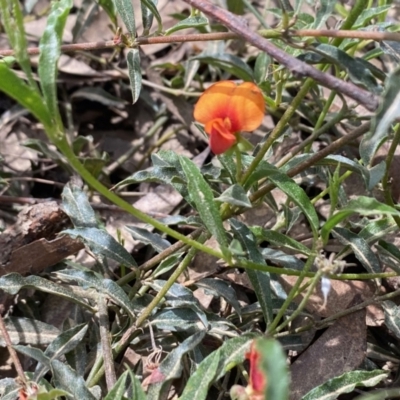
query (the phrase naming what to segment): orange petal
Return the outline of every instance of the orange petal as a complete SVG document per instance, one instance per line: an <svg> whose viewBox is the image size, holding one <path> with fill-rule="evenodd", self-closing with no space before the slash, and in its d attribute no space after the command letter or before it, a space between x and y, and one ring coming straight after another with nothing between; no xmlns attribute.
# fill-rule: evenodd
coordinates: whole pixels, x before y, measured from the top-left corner
<svg viewBox="0 0 400 400"><path fill-rule="evenodd" d="M254 84L250 82L245 82L236 87L229 103L227 116L231 121L233 131L252 131L256 129L260 126L265 114L265 102L261 90Z"/></svg>
<svg viewBox="0 0 400 400"><path fill-rule="evenodd" d="M265 389L266 385L266 379L263 373L259 367L260 361L260 356L259 352L255 349L255 343L253 340L251 347L250 352L246 354L246 358L250 360L250 377L249 382L252 389L255 393L263 393Z"/></svg>
<svg viewBox="0 0 400 400"><path fill-rule="evenodd" d="M225 152L236 143L237 139L235 135L230 132L230 130L226 127L227 122L229 127L229 121L226 122L219 118L208 122L205 126L205 130L210 136L210 147L213 153L217 155Z"/></svg>
<svg viewBox="0 0 400 400"><path fill-rule="evenodd" d="M220 118L225 119L227 116L227 106L229 105L230 99L234 92L237 86L233 81L220 81L209 87L200 97L194 108L194 116L195 120L203 124L215 119Z"/></svg>
<svg viewBox="0 0 400 400"><path fill-rule="evenodd" d="M257 128L261 124L264 114L265 102L261 90L254 84L250 82L245 82L237 86L233 81L220 81L209 88L202 94L194 109L194 118L199 122L205 124L210 121L219 118L224 119L228 118L231 122L232 129L231 132L246 131L251 131Z"/></svg>

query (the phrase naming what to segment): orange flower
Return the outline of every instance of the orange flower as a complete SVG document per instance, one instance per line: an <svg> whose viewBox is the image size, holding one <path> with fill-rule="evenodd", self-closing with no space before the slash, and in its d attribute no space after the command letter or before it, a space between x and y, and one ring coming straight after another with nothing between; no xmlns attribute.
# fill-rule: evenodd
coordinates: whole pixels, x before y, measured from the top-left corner
<svg viewBox="0 0 400 400"><path fill-rule="evenodd" d="M220 81L209 87L200 97L194 109L194 119L205 125L205 131L210 137L210 146L212 151L216 154L220 154L226 151L237 142L236 134L242 131L252 131L259 127L263 119L265 105L263 96L261 90L254 84L250 82L245 82L239 85L232 81Z"/></svg>
<svg viewBox="0 0 400 400"><path fill-rule="evenodd" d="M266 378L264 374L260 369L259 365L260 361L260 356L259 352L255 349L255 342L253 341L251 345L250 352L246 353L246 358L250 360L250 364L249 383L251 394L256 395L263 395L266 385Z"/></svg>

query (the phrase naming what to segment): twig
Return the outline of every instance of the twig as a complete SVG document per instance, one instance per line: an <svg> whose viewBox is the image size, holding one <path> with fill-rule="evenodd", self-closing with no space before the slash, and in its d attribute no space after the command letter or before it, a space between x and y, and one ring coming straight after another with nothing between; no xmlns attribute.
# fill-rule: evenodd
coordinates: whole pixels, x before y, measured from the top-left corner
<svg viewBox="0 0 400 400"><path fill-rule="evenodd" d="M116 382L116 376L114 366L113 355L110 341L109 322L106 301L103 294L99 294L98 299L99 319L101 343L104 362L106 383L108 391L112 389Z"/></svg>
<svg viewBox="0 0 400 400"><path fill-rule="evenodd" d="M207 0L184 0L185 2L217 20L225 26L245 39L247 42L264 51L288 69L294 75L298 77L309 77L324 86L337 91L353 99L370 111L374 111L378 106L378 97L375 95L348 82L343 81L333 76L320 71L288 54L275 46L257 33L251 31L245 22L239 17L225 10L214 5Z"/></svg>
<svg viewBox="0 0 400 400"><path fill-rule="evenodd" d="M317 30L311 29L282 31L275 29L263 30L258 32L264 39L273 38L277 39L282 38L286 39L292 37L321 37L344 38L352 38L365 40L382 41L393 41L400 42L400 33L394 32L358 31L359 30L333 30L321 29ZM218 40L231 40L240 38L243 36L232 32L217 32L213 33L162 36L146 37L138 37L133 44L135 46L142 46L147 45L190 42ZM112 49L118 47L123 48L127 46L122 43L112 40L106 41L80 43L61 45L61 53L70 53L78 51L88 51L106 49ZM10 49L0 49L0 56L10 56L14 55L14 50ZM40 52L39 47L32 47L27 49L29 55L38 55Z"/></svg>
<svg viewBox="0 0 400 400"><path fill-rule="evenodd" d="M24 373L23 369L17 354L13 347L11 340L4 322L4 320L1 314L0 315L0 331L6 344L8 350L12 359L13 363L19 378L24 385L26 388L27 386L27 380Z"/></svg>
<svg viewBox="0 0 400 400"><path fill-rule="evenodd" d="M325 148L321 150L313 155L308 159L289 170L286 174L290 177L293 177L313 166L319 161L341 148L346 144L349 143L364 134L369 130L370 126L370 122L367 122L363 125L362 125L347 135L340 138L329 145ZM250 196L249 195L249 200L253 202L269 193L276 186L270 182L264 186Z"/></svg>

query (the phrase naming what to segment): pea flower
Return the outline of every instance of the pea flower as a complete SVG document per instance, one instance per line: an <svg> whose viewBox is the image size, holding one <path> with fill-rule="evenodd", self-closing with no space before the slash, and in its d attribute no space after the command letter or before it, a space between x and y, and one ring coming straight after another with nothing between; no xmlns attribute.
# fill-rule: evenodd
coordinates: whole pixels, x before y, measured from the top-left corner
<svg viewBox="0 0 400 400"><path fill-rule="evenodd" d="M259 365L260 363L260 356L259 352L255 349L255 342L253 341L251 345L250 352L246 353L246 358L250 361L249 384L250 394L254 396L253 398L257 398L257 396L263 395L266 385L266 378L264 374L261 370Z"/></svg>
<svg viewBox="0 0 400 400"><path fill-rule="evenodd" d="M223 153L237 143L237 134L242 131L252 131L256 129L260 126L264 116L265 103L261 90L253 83L249 82L245 82L238 85L232 81L220 81L209 87L200 97L194 109L194 116L195 120L205 125L205 131L210 137L210 147L214 154L219 154Z"/></svg>

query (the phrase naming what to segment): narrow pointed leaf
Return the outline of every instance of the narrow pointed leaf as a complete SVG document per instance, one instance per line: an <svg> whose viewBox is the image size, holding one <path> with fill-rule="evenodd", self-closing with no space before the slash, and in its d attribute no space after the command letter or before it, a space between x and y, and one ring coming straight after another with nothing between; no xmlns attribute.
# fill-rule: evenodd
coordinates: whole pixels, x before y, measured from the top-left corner
<svg viewBox="0 0 400 400"><path fill-rule="evenodd" d="M23 288L33 288L40 291L60 296L68 300L76 303L94 312L95 310L83 299L78 296L72 291L65 287L54 283L49 280L36 276L29 276L25 278L16 273L11 273L0 278L0 289L1 289L10 294L16 294Z"/></svg>
<svg viewBox="0 0 400 400"><path fill-rule="evenodd" d="M98 223L94 211L89 202L87 196L82 189L75 185L70 182L65 185L62 194L63 208L66 213L70 218L76 228L97 227Z"/></svg>
<svg viewBox="0 0 400 400"><path fill-rule="evenodd" d="M155 400L159 398L160 393L164 393L163 389L172 379L176 379L180 377L182 370L182 357L188 352L200 344L205 335L206 331L202 329L202 331L197 332L185 340L176 348L172 350L159 366L157 372L162 379L160 382L150 385L147 395L148 400Z"/></svg>
<svg viewBox="0 0 400 400"><path fill-rule="evenodd" d="M129 34L130 34L131 38L134 38L136 34L136 30L134 10L133 8L132 1L130 0L114 0L115 7L123 22Z"/></svg>
<svg viewBox="0 0 400 400"><path fill-rule="evenodd" d="M60 333L59 329L46 323L34 319L19 317L9 317L4 319L5 324L11 340L12 345L22 343L32 345L46 345L52 342ZM0 346L6 346L4 339L0 334Z"/></svg>
<svg viewBox="0 0 400 400"><path fill-rule="evenodd" d="M83 377L79 376L68 366L57 360L53 360L51 363L52 370L55 381L58 386L72 394L74 399L97 400L96 398L90 391L86 386Z"/></svg>
<svg viewBox="0 0 400 400"><path fill-rule="evenodd" d="M352 249L356 257L362 264L366 268L368 272L373 273L378 273L382 272L379 260L366 241L358 235L344 228L336 227L332 232L335 237L344 245L349 245Z"/></svg>
<svg viewBox="0 0 400 400"><path fill-rule="evenodd" d="M365 165L370 165L376 152L383 142L388 138L390 127L400 116L400 68L396 68L387 79L385 83L385 90L382 96L381 103L371 124L370 132L364 136L360 146L360 153Z"/></svg>
<svg viewBox="0 0 400 400"><path fill-rule="evenodd" d="M61 234L66 234L72 237L81 239L84 244L88 246L93 253L108 257L120 263L133 268L138 267L135 261L128 251L109 234L104 230L90 227L88 228L82 228L68 229L61 232Z"/></svg>
<svg viewBox="0 0 400 400"><path fill-rule="evenodd" d="M35 89L29 86L10 69L6 64L0 60L0 91L2 91L15 100L25 108L44 125L45 128L50 128L52 125L52 120L51 115L47 107L42 98Z"/></svg>
<svg viewBox="0 0 400 400"><path fill-rule="evenodd" d="M267 324L271 322L273 317L272 307L271 288L270 276L269 273L249 269L246 271L253 287L256 295L260 303L265 321ZM230 222L235 235L240 242L247 253L250 260L257 263L266 265L265 261L257 245L255 238L249 228L238 220L231 219Z"/></svg>
<svg viewBox="0 0 400 400"><path fill-rule="evenodd" d="M88 329L88 324L80 324L68 330L63 332L54 340L50 344L47 348L44 353L49 359L51 361L58 358L74 349L83 339ZM35 371L35 376L37 380L41 378L47 371L51 365L44 365L38 364Z"/></svg>
<svg viewBox="0 0 400 400"><path fill-rule="evenodd" d="M277 400L287 400L289 397L289 373L286 359L286 355L283 350L282 347L277 340L269 339L258 339L255 344L256 348L260 355L260 368L267 380L267 387L265 393L265 398Z"/></svg>
<svg viewBox="0 0 400 400"><path fill-rule="evenodd" d="M175 25L165 31L165 35L169 35L177 31L184 29L193 28L197 28L206 26L208 23L208 19L202 15L196 15L194 16L190 16L180 21Z"/></svg>
<svg viewBox="0 0 400 400"><path fill-rule="evenodd" d="M226 189L218 198L214 199L221 202L225 202L235 206L251 208L253 206L249 200L243 187L237 184L235 184Z"/></svg>
<svg viewBox="0 0 400 400"><path fill-rule="evenodd" d="M187 179L189 192L192 199L195 204L200 217L210 232L216 239L220 246L222 251L228 248L228 243L225 230L222 223L222 220L211 189L198 168L192 161L185 157L180 157L180 162Z"/></svg>
<svg viewBox="0 0 400 400"><path fill-rule="evenodd" d="M131 91L132 95L132 104L135 104L139 98L141 90L142 84L142 75L140 63L140 55L138 49L132 49L128 51L127 56L128 71L129 75Z"/></svg>
<svg viewBox="0 0 400 400"><path fill-rule="evenodd" d="M312 390L303 397L302 400L336 400L340 394L353 392L356 387L374 387L380 382L387 378L387 372L380 370L375 370L373 371L353 371L345 373L338 377L331 379L322 385L319 386Z"/></svg>
<svg viewBox="0 0 400 400"><path fill-rule="evenodd" d="M73 5L73 0L61 0L52 3L45 30L41 38L39 46L40 50L38 73L40 79L41 87L45 101L57 129L62 129L62 124L59 112L58 103L56 83L56 79L58 71L58 60L61 53L60 50L62 36L66 20Z"/></svg>
<svg viewBox="0 0 400 400"><path fill-rule="evenodd" d="M103 279L99 277L91 271L64 270L56 273L62 279L76 281L85 288L93 288L109 297L114 302L126 310L132 319L136 318L132 303L127 295L119 285L110 279Z"/></svg>
<svg viewBox="0 0 400 400"><path fill-rule="evenodd" d="M364 196L359 196L358 198L350 201L346 206L331 217L327 220L321 230L321 236L324 242L326 243L328 239L330 231L342 221L346 218L355 213L365 216L380 215L400 215L399 211L387 205L376 200L376 199Z"/></svg>

